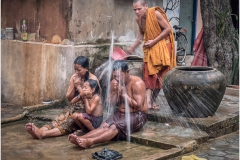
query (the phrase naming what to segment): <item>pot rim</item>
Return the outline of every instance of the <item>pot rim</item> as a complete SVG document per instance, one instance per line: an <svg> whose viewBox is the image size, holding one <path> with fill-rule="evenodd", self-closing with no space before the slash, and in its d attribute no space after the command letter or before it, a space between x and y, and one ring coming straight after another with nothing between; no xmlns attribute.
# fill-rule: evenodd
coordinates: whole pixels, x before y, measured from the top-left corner
<svg viewBox="0 0 240 160"><path fill-rule="evenodd" d="M200 71L204 72L208 71L212 71L216 70L216 69L212 67L202 66L178 66L173 69L184 71L197 71L200 72L198 71L202 72Z"/></svg>

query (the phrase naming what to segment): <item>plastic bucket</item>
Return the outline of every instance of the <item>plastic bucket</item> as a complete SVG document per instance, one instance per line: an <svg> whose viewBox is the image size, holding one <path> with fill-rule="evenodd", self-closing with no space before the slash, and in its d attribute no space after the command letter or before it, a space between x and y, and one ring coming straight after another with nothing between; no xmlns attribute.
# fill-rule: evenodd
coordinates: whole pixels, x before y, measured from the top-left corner
<svg viewBox="0 0 240 160"><path fill-rule="evenodd" d="M112 52L111 56L113 59L114 60L126 60L126 58L127 54L119 47L114 47L113 50L113 54Z"/></svg>

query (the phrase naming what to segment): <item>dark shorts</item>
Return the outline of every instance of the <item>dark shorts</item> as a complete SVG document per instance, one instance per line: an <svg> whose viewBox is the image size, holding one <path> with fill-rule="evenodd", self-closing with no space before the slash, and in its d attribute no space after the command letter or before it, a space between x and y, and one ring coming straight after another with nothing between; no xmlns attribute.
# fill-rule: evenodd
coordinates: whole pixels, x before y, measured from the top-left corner
<svg viewBox="0 0 240 160"><path fill-rule="evenodd" d="M119 112L121 111L117 111L112 115L111 115L107 118L105 122L109 124L110 126L113 124L117 127L118 131L118 133L114 138L113 140L126 140L128 135L127 128L126 118L125 113ZM131 134L138 131L143 127L147 120L147 114L142 112L133 112L135 113L130 113L130 134Z"/></svg>
<svg viewBox="0 0 240 160"><path fill-rule="evenodd" d="M95 129L99 127L101 124L103 120L103 116L97 117L90 115L86 113L82 113L82 115L84 119L88 119L92 124L92 125Z"/></svg>

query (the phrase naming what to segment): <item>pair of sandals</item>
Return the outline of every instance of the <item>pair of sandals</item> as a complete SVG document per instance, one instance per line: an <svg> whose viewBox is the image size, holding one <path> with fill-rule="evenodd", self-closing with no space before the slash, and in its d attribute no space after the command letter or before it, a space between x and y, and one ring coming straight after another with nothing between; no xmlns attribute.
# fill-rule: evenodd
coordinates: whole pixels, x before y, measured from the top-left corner
<svg viewBox="0 0 240 160"><path fill-rule="evenodd" d="M108 149L109 148L103 148L103 150L101 151L97 151L99 152L92 153L92 157L95 159L102 160L115 160L120 159L122 158L122 154L116 151Z"/></svg>

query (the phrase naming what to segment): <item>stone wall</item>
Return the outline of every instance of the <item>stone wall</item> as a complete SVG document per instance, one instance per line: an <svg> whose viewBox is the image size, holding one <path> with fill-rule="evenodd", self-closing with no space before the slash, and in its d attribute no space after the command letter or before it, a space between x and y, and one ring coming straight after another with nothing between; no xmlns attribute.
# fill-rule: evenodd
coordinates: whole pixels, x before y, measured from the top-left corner
<svg viewBox="0 0 240 160"><path fill-rule="evenodd" d="M74 59L79 55L88 56L90 63L90 72L92 72L102 63L107 60L109 52L109 44L103 45L80 45L76 46L68 45L57 45L44 43L28 42L6 40L2 40L1 43L1 101L21 105L30 105L42 103L42 100L55 99L60 99L65 97L69 83L70 77L74 73L73 64Z"/></svg>
<svg viewBox="0 0 240 160"><path fill-rule="evenodd" d="M40 104L42 100L55 99L61 99L65 96L69 83L70 76L74 73L73 66L74 59L79 55L83 55L88 57L90 61L90 67L92 72L108 58L111 35L113 30L115 42L120 42L125 46L132 42L139 32L135 19L135 15L132 9L132 1L126 0L31 0L1 0L1 28L12 27L16 35L15 39L20 39L22 20L26 19L29 33L36 33L40 23L39 37L33 41L23 42L19 40L1 40L1 101L25 106L29 105ZM49 44L54 35L58 35L62 40L67 39L73 42L72 45ZM156 6L162 6L162 0L148 0L149 7ZM137 67L131 67L140 69L140 71L133 69L133 73L140 74L141 68ZM140 55L143 53L136 53Z"/></svg>
<svg viewBox="0 0 240 160"><path fill-rule="evenodd" d="M23 20L26 20L27 27L28 29L28 33L37 33L38 26L40 25L39 37L38 41L51 41L51 38L55 35L59 35L62 40L69 37L68 24L71 18L71 12L72 0L9 0L1 0L1 28L12 27L16 34L15 38L20 39L21 27Z"/></svg>
<svg viewBox="0 0 240 160"><path fill-rule="evenodd" d="M53 36L56 35L60 36L61 40L68 39L72 41L76 44L97 43L110 42L111 36L111 32L113 30L116 41L120 37L125 35L130 32L134 34L134 36L130 37L130 40L134 40L138 33L138 28L135 19L135 14L132 8L132 1L126 0L50 0L10 0L1 0L1 28L13 27L14 31L16 34L15 38L20 39L22 21L26 19L29 34L32 33L36 33L40 24L39 37L34 41L50 42ZM162 7L162 0L148 0L149 7L157 5Z"/></svg>

